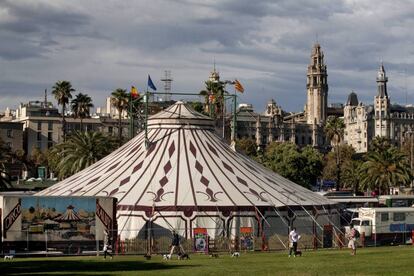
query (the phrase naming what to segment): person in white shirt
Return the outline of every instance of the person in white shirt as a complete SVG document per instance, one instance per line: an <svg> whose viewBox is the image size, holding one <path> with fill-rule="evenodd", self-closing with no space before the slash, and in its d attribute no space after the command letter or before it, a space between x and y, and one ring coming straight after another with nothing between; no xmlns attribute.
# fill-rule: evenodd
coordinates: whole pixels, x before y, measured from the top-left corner
<svg viewBox="0 0 414 276"><path fill-rule="evenodd" d="M297 247L299 238L300 240L300 235L296 232L296 228L294 226L293 228L289 234L289 256L290 258L293 252L293 256L296 257L297 253Z"/></svg>

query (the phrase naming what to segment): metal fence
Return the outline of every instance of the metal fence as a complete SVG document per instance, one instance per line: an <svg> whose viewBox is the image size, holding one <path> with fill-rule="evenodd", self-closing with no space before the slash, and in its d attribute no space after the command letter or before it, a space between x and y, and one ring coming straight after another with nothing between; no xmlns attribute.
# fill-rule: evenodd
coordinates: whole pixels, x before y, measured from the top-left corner
<svg viewBox="0 0 414 276"><path fill-rule="evenodd" d="M180 237L180 243L184 251L191 253L206 253L243 251L272 251L289 250L288 227L280 227L276 230L264 227L260 229L243 227L238 229L233 228L226 232L222 232L218 235L208 234L217 232L217 229L207 229L203 228L205 232L204 236L199 234L189 233L188 229L175 229ZM27 231L9 231L1 244L1 251L3 255L11 251L24 255L41 255L45 256L62 255L99 255L103 253L104 240L96 240L94 234L81 231L68 231L46 230L43 232L35 233ZM165 254L171 251L172 235L170 230L156 228L149 229L114 231L110 234L110 251L118 255L139 254ZM346 247L348 241L343 229L328 224L321 227L305 227L297 226L297 231L301 237L298 244L299 250L303 251L321 248L339 248ZM404 244L412 241L412 228L403 226L399 231L382 236L374 235L367 237L363 232L358 240L358 246L377 246L387 244Z"/></svg>

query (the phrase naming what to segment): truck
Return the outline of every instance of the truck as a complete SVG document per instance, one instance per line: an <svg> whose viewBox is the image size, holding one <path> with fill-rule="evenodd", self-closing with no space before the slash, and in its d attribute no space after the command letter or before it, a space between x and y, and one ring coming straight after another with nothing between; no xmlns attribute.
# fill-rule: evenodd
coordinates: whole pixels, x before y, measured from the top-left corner
<svg viewBox="0 0 414 276"><path fill-rule="evenodd" d="M81 254L87 251L97 251L104 238L104 229L110 230L116 238L117 231L116 216L116 198L109 197L73 196L38 196L28 193L11 192L7 193L0 193L0 231L1 237L0 250L4 254L11 250L16 253L41 252L68 254Z"/></svg>
<svg viewBox="0 0 414 276"><path fill-rule="evenodd" d="M358 208L358 217L352 219L351 224L353 224L355 229L364 237L367 245L374 244L403 244L408 242L412 242L412 235L414 228L414 208L410 207L395 207L393 208L386 207L382 208ZM347 226L345 231L349 231L349 226Z"/></svg>

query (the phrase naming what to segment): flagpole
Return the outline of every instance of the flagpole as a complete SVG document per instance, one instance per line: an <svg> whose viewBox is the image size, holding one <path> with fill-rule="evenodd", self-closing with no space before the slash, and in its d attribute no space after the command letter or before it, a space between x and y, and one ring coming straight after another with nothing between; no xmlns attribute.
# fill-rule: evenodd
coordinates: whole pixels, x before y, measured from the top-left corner
<svg viewBox="0 0 414 276"><path fill-rule="evenodd" d="M222 133L223 131L222 135L224 140L225 138L225 117L226 107L225 100L225 96L224 94L225 90L224 88L223 96L223 100L222 115L223 116L222 121L223 126L222 127ZM224 87L225 89L225 86Z"/></svg>
<svg viewBox="0 0 414 276"><path fill-rule="evenodd" d="M233 145L235 149L236 132L236 115L237 101L236 88L234 85L234 95L233 104L234 102L233 109L233 123L231 143L233 144Z"/></svg>

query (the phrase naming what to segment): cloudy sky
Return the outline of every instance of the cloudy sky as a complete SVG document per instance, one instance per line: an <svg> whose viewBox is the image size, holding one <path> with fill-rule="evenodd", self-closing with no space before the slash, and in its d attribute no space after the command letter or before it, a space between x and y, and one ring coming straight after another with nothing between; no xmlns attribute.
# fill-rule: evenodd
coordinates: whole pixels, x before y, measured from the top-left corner
<svg viewBox="0 0 414 276"><path fill-rule="evenodd" d="M193 93L201 90L212 69L214 59L222 79L239 79L246 88L240 101L253 103L260 112L268 99L272 98L287 111L302 111L306 98L306 67L309 62L311 49L317 38L323 49L328 68L329 102L345 102L348 92L355 90L362 101L371 103L376 91L375 78L379 63L383 60L389 79L389 93L392 102L406 103L406 94L409 103L414 103L414 31L414 1L341 0L263 0L259 1L243 0L121 0L35 0L0 0L0 111L9 106L15 108L19 102L42 99L44 88L49 90L57 80L69 80L77 91L90 94L96 106L102 106L107 95L117 87L128 88L134 84L140 91L146 88L147 73L151 76L158 88L162 90L161 80L165 70L171 70L173 91Z"/></svg>

